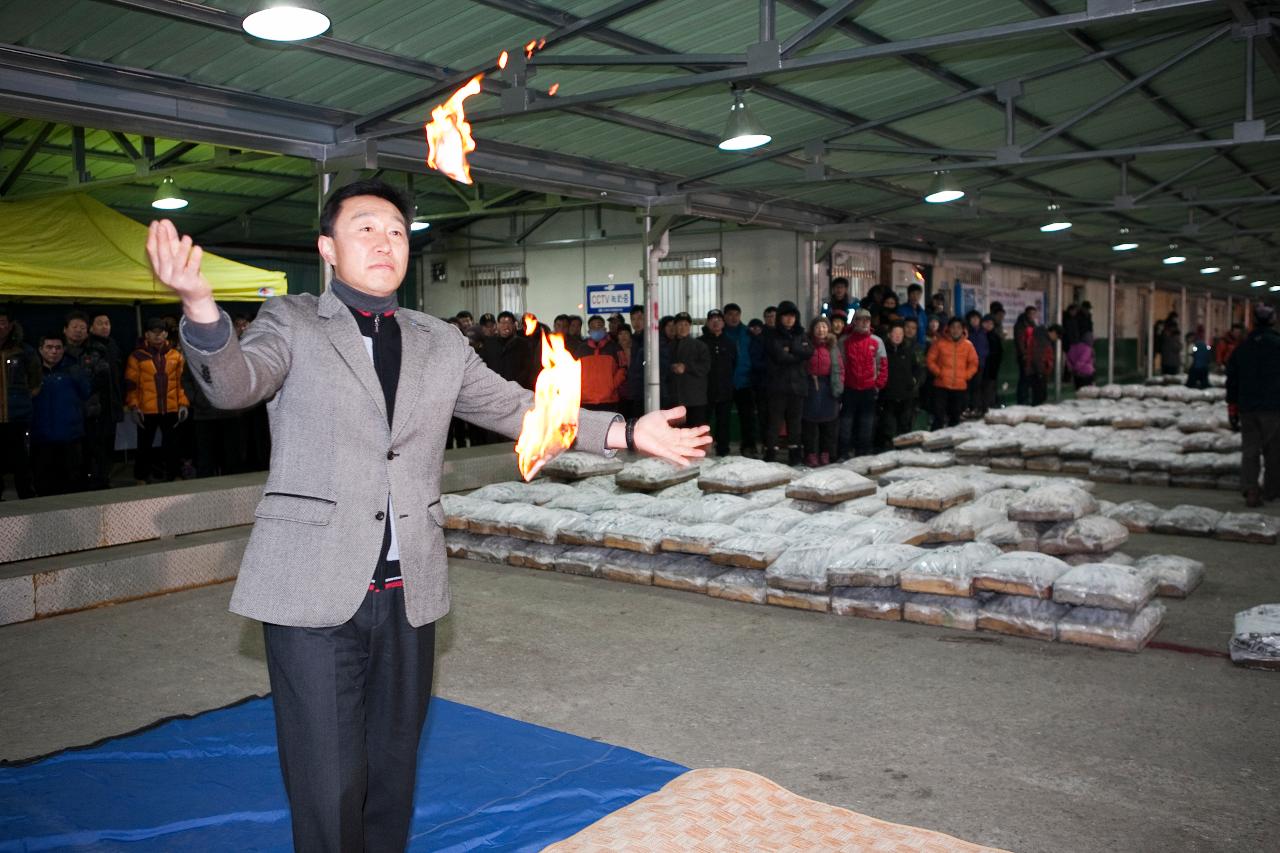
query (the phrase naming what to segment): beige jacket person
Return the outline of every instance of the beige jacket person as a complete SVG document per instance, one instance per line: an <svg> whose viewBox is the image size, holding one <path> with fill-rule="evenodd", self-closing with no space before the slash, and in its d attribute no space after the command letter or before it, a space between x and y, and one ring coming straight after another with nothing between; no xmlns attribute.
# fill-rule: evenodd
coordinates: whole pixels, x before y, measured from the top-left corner
<svg viewBox="0 0 1280 853"><path fill-rule="evenodd" d="M231 333L227 345L215 352L202 352L185 343L192 374L215 407L244 409L268 398L272 443L270 471L231 601L231 611L263 622L300 627L334 627L353 616L364 598L382 546L388 495L394 508L408 621L418 627L447 614L449 597L441 499L442 458L452 416L516 439L533 398L530 392L490 372L455 327L415 310L399 309L402 355L393 424L388 429L384 396L354 317L336 296L329 292L321 296L295 295L268 299L241 340ZM581 411L577 448L603 454L613 414Z"/></svg>

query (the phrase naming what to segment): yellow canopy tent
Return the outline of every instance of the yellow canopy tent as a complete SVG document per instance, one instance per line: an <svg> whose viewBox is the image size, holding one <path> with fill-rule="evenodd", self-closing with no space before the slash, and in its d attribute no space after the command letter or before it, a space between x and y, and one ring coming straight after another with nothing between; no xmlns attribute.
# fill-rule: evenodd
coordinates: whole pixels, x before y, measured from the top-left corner
<svg viewBox="0 0 1280 853"><path fill-rule="evenodd" d="M0 295L41 299L76 299L87 302L118 301L155 303L176 301L173 293L153 280L145 254L147 227L113 210L89 196L76 193L12 203L0 203ZM265 270L205 253L202 266L218 301L258 301L288 292L285 273Z"/></svg>

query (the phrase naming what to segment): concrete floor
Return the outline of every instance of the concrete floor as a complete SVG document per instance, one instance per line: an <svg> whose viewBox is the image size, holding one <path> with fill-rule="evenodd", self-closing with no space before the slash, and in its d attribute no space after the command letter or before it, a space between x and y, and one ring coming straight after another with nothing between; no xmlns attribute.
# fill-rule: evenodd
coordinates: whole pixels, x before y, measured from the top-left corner
<svg viewBox="0 0 1280 853"><path fill-rule="evenodd" d="M761 773L804 796L1017 851L1254 851L1277 849L1280 788L1280 675L1237 669L1221 659L1149 649L1136 656L1026 640L745 605L660 589L458 561L453 566L454 610L441 626L436 692L444 697L695 766L736 766ZM1 629L0 758L22 758L130 730L171 714L197 712L268 690L259 627L226 612L230 583ZM1172 601L1161 641L1224 650L1234 612L1257 603L1280 601L1280 548L1141 534L1124 548L1130 553L1182 552L1210 566L1207 582L1187 601ZM1102 485L1100 497L1238 508L1240 498L1230 493Z"/></svg>

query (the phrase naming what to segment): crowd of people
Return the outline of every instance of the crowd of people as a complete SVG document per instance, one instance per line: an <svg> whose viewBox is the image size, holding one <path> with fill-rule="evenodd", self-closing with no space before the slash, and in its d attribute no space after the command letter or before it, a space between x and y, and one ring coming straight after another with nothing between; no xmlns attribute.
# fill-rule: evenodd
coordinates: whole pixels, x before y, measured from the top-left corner
<svg viewBox="0 0 1280 853"><path fill-rule="evenodd" d="M1067 306L1061 324L1044 325L1035 306L1025 308L1012 323L1012 346L1006 346L1004 307L996 301L984 312L951 313L941 292L925 302L923 286L910 284L903 300L887 285L874 285L861 299L851 293L847 279L835 278L818 315L805 324L795 303L785 300L747 321L735 302L709 311L700 325L684 312L659 321L660 406L685 406L689 425L710 425L717 455L729 455L735 418L741 455L818 466L886 449L905 431L959 424L1000 405L1000 379L1007 351L1017 361L1016 403L1030 405L1045 403L1062 342L1062 370L1079 390L1095 378L1093 320L1089 302ZM269 437L264 406L242 413L217 410L202 394L183 356L175 316L149 319L135 348L125 355L112 337L109 315L71 311L60 328L28 341L11 309L0 307L0 476L10 471L19 498L109 487L116 455L117 425L128 419L137 429L131 481L141 483L263 470L269 462ZM556 316L548 332L560 334L581 366L583 407L637 415L644 409L645 314L638 305L628 315ZM447 320L459 328L488 368L532 391L541 368L542 334L528 334L521 319L507 311L478 318L465 310ZM1152 329L1161 373L1187 373L1187 385L1207 387L1211 369L1224 369L1246 334L1238 323L1212 345L1198 333L1181 334L1176 311ZM447 446L463 447L500 441L474 425L454 418ZM236 316L235 331L242 336L251 320Z"/></svg>
<svg viewBox="0 0 1280 853"><path fill-rule="evenodd" d="M731 417L736 414L740 454L817 466L884 449L900 434L920 427L937 428L982 416L999 401L998 384L1005 356L1004 307L996 301L985 314L973 309L961 316L949 312L944 294L935 293L926 306L923 286L911 283L903 299L888 285L874 285L861 299L852 294L847 279L835 278L819 315L806 323L790 300L766 308L761 318L745 320L740 306L732 302L708 312L700 329L686 312L661 318L659 325L660 406L685 406L688 423L711 425L717 455L731 453ZM549 331L563 335L571 352L582 362L582 405L630 414L644 407L645 310L635 306L628 316L581 316L557 315ZM1069 372L1078 389L1094 381L1092 307L1086 302L1067 309L1062 325L1042 325L1037 308L1029 307L1015 319L1012 351L1018 365L1017 403L1043 404L1056 364L1056 344L1061 339ZM510 312L476 317L464 310L449 320L466 335L482 360L501 376L533 390L541 364L541 335L525 335L521 322ZM491 438L456 420L450 446L486 443Z"/></svg>
<svg viewBox="0 0 1280 853"><path fill-rule="evenodd" d="M111 487L115 469L118 426L126 421L137 429L131 482L138 484L266 469L269 461L269 435L263 406L244 412L225 412L211 406L190 375L177 332L178 317L151 318L132 352L124 353L112 334L110 315L73 310L66 315L62 327L29 339L13 309L0 305L0 483L0 498L4 497L4 473L12 474L13 490L21 499ZM241 315L234 320L237 333L242 335L251 321Z"/></svg>

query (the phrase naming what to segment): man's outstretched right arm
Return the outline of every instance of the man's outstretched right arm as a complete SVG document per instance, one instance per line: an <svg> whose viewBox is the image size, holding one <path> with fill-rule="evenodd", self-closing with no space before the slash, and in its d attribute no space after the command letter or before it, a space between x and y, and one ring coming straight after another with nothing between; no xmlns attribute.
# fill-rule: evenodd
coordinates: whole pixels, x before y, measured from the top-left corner
<svg viewBox="0 0 1280 853"><path fill-rule="evenodd" d="M146 247L155 278L175 292L182 302L184 315L181 330L188 360L192 363L192 375L212 404L220 409L233 410L248 408L272 396L280 387L289 369L291 358L283 312L269 301L262 309L242 340L236 338L230 317L215 304L211 286L201 271L202 249L185 236L180 238L171 221L151 222Z"/></svg>

